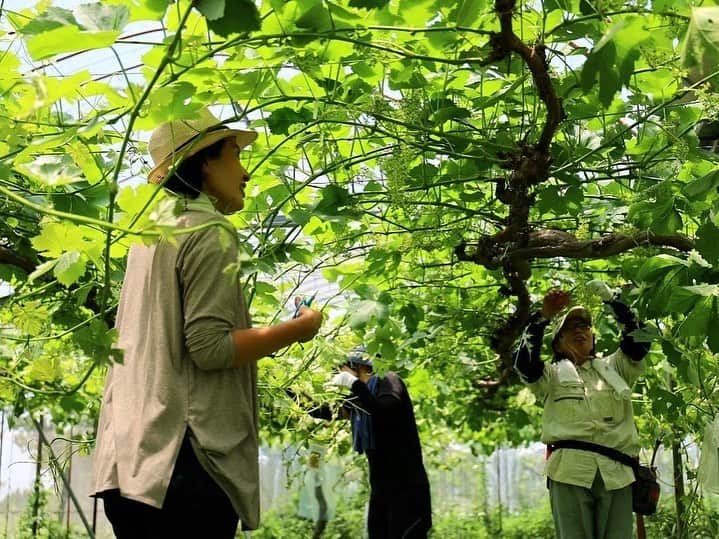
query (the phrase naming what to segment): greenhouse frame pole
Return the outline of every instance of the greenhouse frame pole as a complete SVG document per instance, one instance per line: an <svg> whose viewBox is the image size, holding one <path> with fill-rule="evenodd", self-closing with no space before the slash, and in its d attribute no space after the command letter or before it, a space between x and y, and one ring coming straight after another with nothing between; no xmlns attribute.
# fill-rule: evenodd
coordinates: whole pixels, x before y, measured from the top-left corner
<svg viewBox="0 0 719 539"><path fill-rule="evenodd" d="M42 429L43 419L41 415L39 422L32 418L33 422L34 422L39 434L37 448L37 454L36 469L34 485L34 496L32 514L32 525L31 529L32 537L35 538L38 536L38 526L40 498L40 480L42 469L42 433Z"/></svg>
<svg viewBox="0 0 719 539"><path fill-rule="evenodd" d="M62 469L58 465L57 470L66 489L70 497L87 532L90 539L95 539L95 535L91 527L88 522L80 504L71 487ZM42 441L48 449L49 453L49 460L57 464L58 460L51 445L47 439L39 423L33 418L32 419L38 431L39 435Z"/></svg>

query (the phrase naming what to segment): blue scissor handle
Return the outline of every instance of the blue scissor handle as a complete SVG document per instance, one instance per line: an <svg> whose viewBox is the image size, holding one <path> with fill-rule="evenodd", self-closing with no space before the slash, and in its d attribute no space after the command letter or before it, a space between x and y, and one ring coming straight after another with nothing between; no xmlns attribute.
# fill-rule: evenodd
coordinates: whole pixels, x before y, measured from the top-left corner
<svg viewBox="0 0 719 539"><path fill-rule="evenodd" d="M295 312L293 316L293 319L298 317L300 309L303 306L309 307L312 303L316 296L316 292L313 295L308 298L306 296L297 306Z"/></svg>

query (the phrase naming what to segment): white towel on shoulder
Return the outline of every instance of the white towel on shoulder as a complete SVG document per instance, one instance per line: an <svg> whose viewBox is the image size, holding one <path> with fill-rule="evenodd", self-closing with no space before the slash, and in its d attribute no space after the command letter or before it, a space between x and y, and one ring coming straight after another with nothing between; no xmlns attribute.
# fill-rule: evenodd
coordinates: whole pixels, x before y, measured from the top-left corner
<svg viewBox="0 0 719 539"><path fill-rule="evenodd" d="M595 358L592 362L592 366L609 385L614 389L617 399L620 400L629 399L631 396L631 390L628 384L608 362L602 359Z"/></svg>
<svg viewBox="0 0 719 539"><path fill-rule="evenodd" d="M631 390L626 382L615 369L610 366L604 359L595 358L590 362L593 369L605 380L608 385L612 387L618 400L627 399L631 398ZM557 379L560 384L575 383L584 383L575 365L570 359L563 359L556 363Z"/></svg>

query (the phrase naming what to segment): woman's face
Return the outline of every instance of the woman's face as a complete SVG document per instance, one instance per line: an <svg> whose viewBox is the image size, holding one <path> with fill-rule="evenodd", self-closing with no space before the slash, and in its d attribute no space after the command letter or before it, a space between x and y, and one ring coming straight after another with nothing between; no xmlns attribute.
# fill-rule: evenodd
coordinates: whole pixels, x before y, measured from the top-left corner
<svg viewBox="0 0 719 539"><path fill-rule="evenodd" d="M209 158L203 165L203 173L204 179L203 190L211 199L217 210L224 214L229 214L239 211L244 207L245 189L249 179L249 174L239 160L240 150L235 137L229 137L224 140L224 144L220 153L216 158Z"/></svg>
<svg viewBox="0 0 719 539"><path fill-rule="evenodd" d="M573 318L565 322L559 335L556 347L557 351L563 355L572 359L576 364L580 365L589 359L591 353L594 346L594 341L592 327L586 320L579 318Z"/></svg>

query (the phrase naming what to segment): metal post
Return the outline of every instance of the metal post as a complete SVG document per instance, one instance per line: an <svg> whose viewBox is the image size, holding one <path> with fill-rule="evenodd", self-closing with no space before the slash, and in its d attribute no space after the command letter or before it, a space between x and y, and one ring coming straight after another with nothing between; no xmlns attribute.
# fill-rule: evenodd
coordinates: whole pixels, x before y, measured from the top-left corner
<svg viewBox="0 0 719 539"><path fill-rule="evenodd" d="M38 533L38 526L40 498L40 479L42 468L42 440L43 436L42 432L43 424L43 418L41 415L39 421L33 420L38 432L38 441L36 459L36 472L34 486L34 497L32 515L32 537L36 538Z"/></svg>
<svg viewBox="0 0 719 539"><path fill-rule="evenodd" d="M501 534L503 525L502 518L502 487L501 483L502 479L501 466L501 445L500 448L495 450L496 454L496 470L497 492L497 498L498 504L497 508L498 512L498 530Z"/></svg>
<svg viewBox="0 0 719 539"><path fill-rule="evenodd" d="M4 440L5 413L5 411L1 409L0 414L0 486L2 483L1 477L2 463ZM7 537L7 518L6 520L6 525L4 535L4 537ZM10 497L10 491L8 488L8 500Z"/></svg>
<svg viewBox="0 0 719 539"><path fill-rule="evenodd" d="M8 493L6 505L5 525L4 530L5 528L4 538L7 539L8 535L9 523L9 518L11 507L10 503L11 497L9 494L12 490L12 475L10 472L8 475ZM14 444L10 443L8 461L12 462L13 455L12 453ZM12 433L9 427L9 436L12 437Z"/></svg>
<svg viewBox="0 0 719 539"><path fill-rule="evenodd" d="M686 507L684 498L685 494L684 481L684 471L680 440L675 439L672 443L672 464L674 488L674 496L676 515L676 538L683 539L686 537ZM667 383L669 390L673 392L676 385L673 377L669 373L667 376Z"/></svg>
<svg viewBox="0 0 719 539"><path fill-rule="evenodd" d="M88 522L80 504L71 487L65 474L58 466L57 471L70 497L87 532L90 539L95 539L95 535L92 528ZM45 436L42 430L38 428L42 441L48 449L49 455L49 460L57 464L58 461L51 445ZM37 422L33 419L37 427L38 426Z"/></svg>
<svg viewBox="0 0 719 539"><path fill-rule="evenodd" d="M72 465L73 459L72 442L67 442L70 449L69 453L68 472L68 484L71 484L72 478ZM68 496L65 500L67 504L66 511L66 530L69 538L70 532L70 527L71 507ZM70 434L70 440L74 439L73 438L73 431L71 427Z"/></svg>
<svg viewBox="0 0 719 539"><path fill-rule="evenodd" d="M674 496L676 515L676 538L683 539L686 537L686 509L684 495L683 461L682 459L680 442L675 440L672 444L672 462L674 485Z"/></svg>

